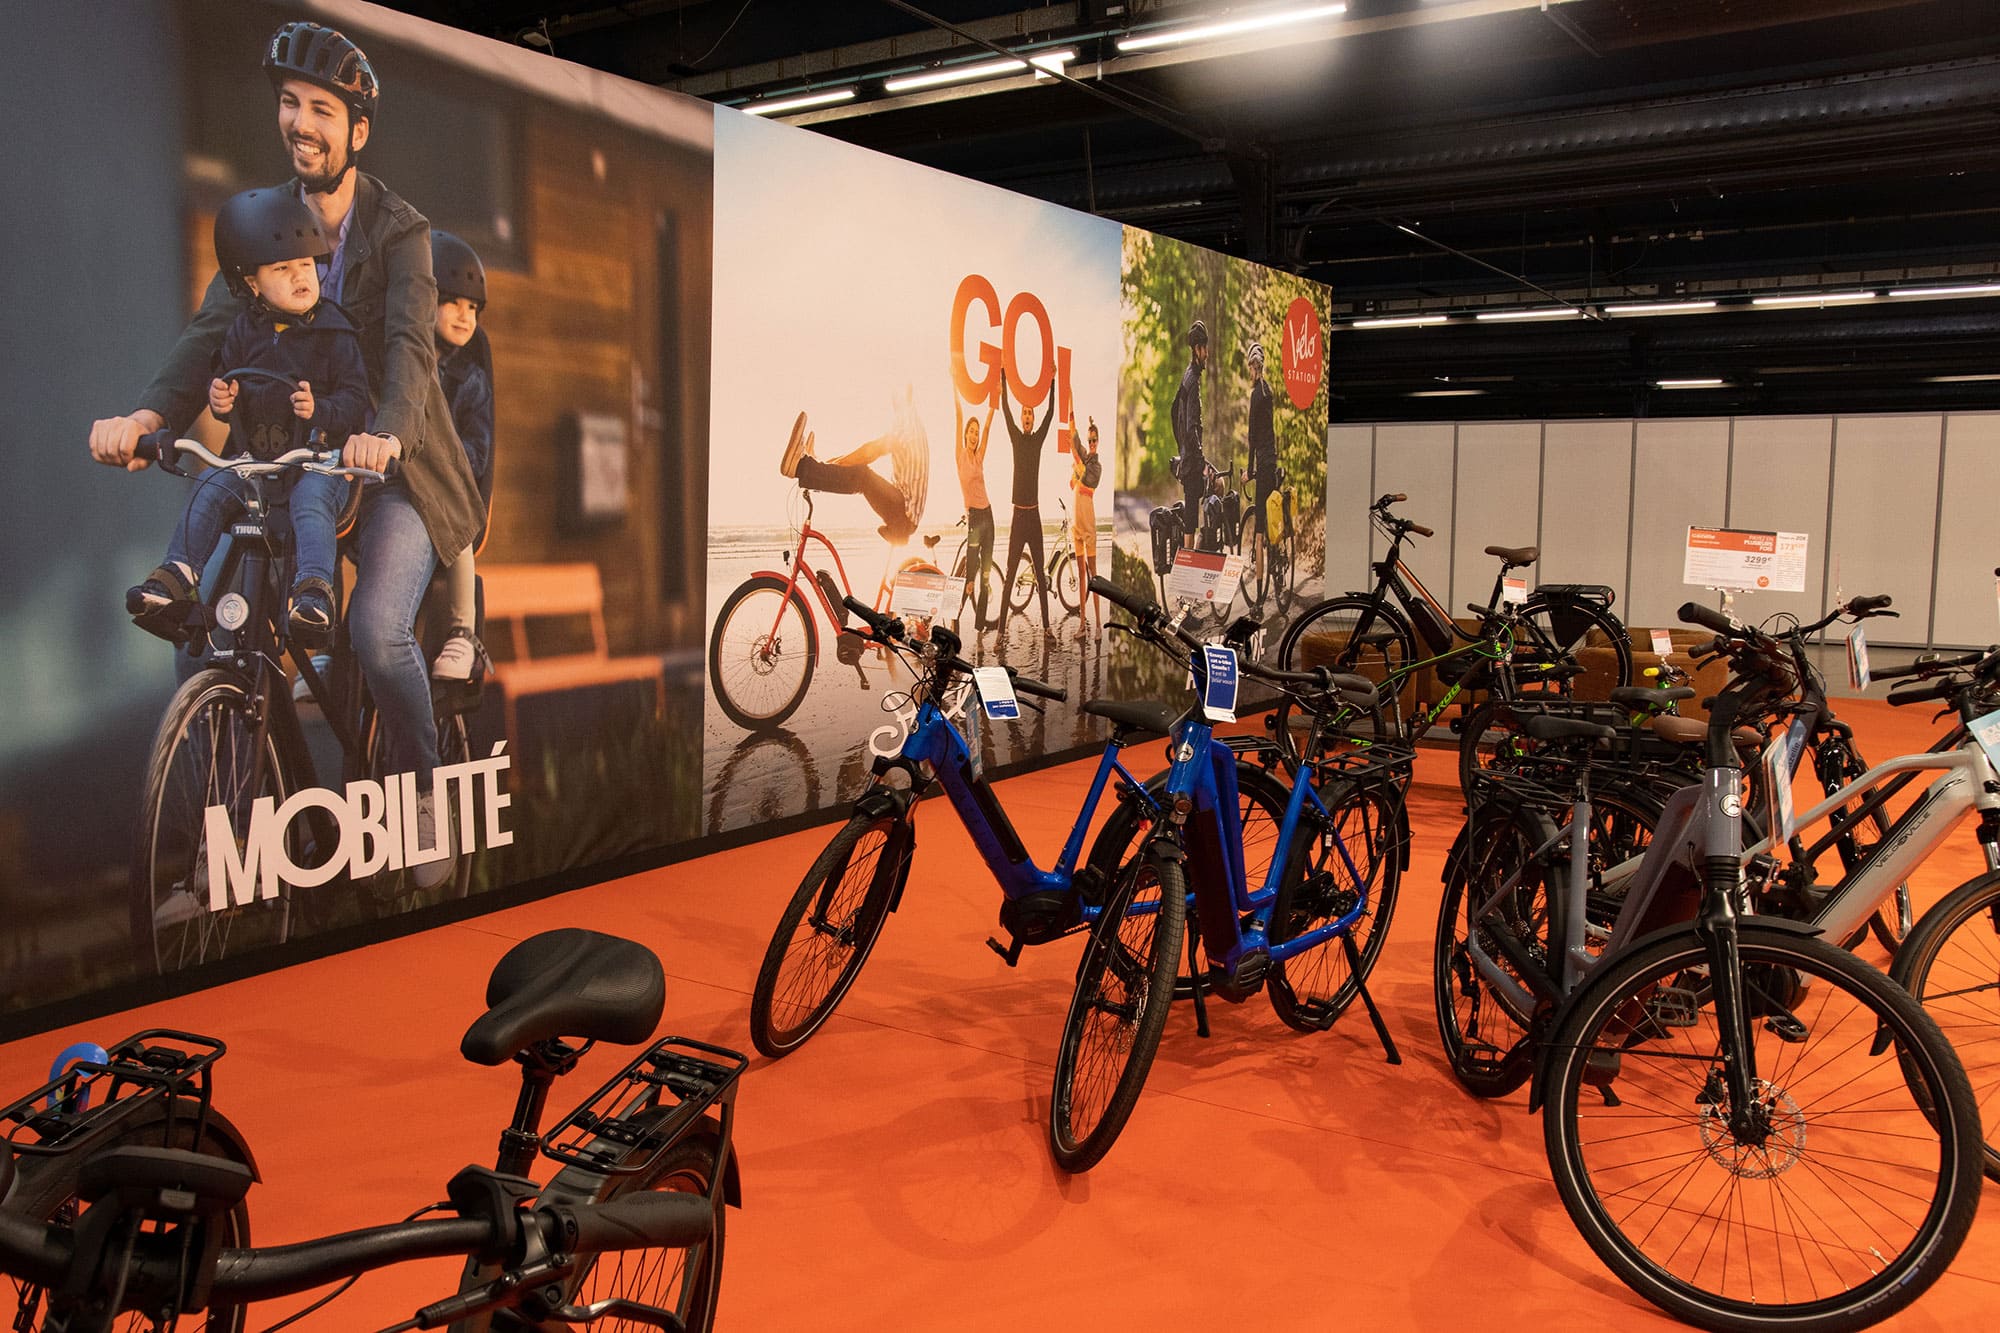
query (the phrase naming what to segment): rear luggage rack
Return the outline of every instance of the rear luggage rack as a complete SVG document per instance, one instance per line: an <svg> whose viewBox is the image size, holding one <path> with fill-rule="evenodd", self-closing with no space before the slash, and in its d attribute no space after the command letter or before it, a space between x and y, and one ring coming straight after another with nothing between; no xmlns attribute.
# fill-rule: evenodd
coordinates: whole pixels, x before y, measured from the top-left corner
<svg viewBox="0 0 2000 1333"><path fill-rule="evenodd" d="M556 1162L610 1176L635 1175L651 1169L669 1150L680 1133L720 1101L726 1116L733 1105L736 1081L749 1063L740 1052L679 1036L664 1038L638 1057L542 1136L541 1153Z"/></svg>
<svg viewBox="0 0 2000 1333"><path fill-rule="evenodd" d="M0 1112L6 1144L16 1155L54 1157L97 1140L98 1132L110 1119L124 1120L154 1102L163 1102L162 1143L172 1144L177 1123L183 1116L194 1119L196 1139L205 1130L212 1096L211 1067L226 1051L225 1044L214 1038L168 1029L149 1029L128 1037L109 1048L103 1061L84 1060Z"/></svg>

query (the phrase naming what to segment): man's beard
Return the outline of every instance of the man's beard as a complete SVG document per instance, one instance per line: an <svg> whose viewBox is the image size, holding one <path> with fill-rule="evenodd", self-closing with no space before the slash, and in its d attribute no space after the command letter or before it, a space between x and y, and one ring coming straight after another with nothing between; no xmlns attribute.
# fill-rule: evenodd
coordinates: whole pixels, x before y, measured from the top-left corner
<svg viewBox="0 0 2000 1333"><path fill-rule="evenodd" d="M287 150L293 154L293 164L306 193L315 194L330 193L338 189L352 163L351 155L330 142L326 143L319 157L323 167L320 172L311 174L298 168L295 140L287 140Z"/></svg>

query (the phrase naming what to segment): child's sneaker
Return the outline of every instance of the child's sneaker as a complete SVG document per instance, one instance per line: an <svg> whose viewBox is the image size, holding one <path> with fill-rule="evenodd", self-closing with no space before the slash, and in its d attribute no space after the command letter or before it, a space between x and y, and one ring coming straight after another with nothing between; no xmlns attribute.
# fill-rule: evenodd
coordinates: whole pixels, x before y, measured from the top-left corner
<svg viewBox="0 0 2000 1333"><path fill-rule="evenodd" d="M178 643L184 641L186 611L199 601L198 574L185 563L174 561L160 565L140 584L127 590L125 608L139 627L168 641Z"/></svg>
<svg viewBox="0 0 2000 1333"><path fill-rule="evenodd" d="M306 578L295 585L292 591L288 622L291 637L298 645L315 651L327 648L332 642L334 625L333 590L324 579Z"/></svg>
<svg viewBox="0 0 2000 1333"><path fill-rule="evenodd" d="M291 694L295 703L310 704L315 702L311 689L302 673L293 680ZM330 655L315 653L310 658L313 669L323 682L326 681L332 660Z"/></svg>
<svg viewBox="0 0 2000 1333"><path fill-rule="evenodd" d="M433 679L445 681L468 681L484 673L486 654L480 641L470 629L463 627L454 627L433 662L431 673Z"/></svg>
<svg viewBox="0 0 2000 1333"><path fill-rule="evenodd" d="M807 416L803 411L796 418L780 464L781 474L788 478L796 478L798 465L801 458L813 455L814 434L806 429Z"/></svg>

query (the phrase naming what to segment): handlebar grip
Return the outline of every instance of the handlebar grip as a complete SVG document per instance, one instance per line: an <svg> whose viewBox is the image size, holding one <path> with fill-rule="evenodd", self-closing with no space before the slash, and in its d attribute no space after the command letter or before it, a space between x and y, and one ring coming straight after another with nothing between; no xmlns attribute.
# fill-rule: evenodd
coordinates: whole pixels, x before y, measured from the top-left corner
<svg viewBox="0 0 2000 1333"><path fill-rule="evenodd" d="M1065 703L1067 699L1066 689L1015 673L1010 668L1010 678L1017 693L1041 698L1058 703Z"/></svg>
<svg viewBox="0 0 2000 1333"><path fill-rule="evenodd" d="M1976 651L1951 657L1923 657L1902 666L1876 667L1871 664L1870 674L1873 679L1892 679L1910 676L1929 675L1976 666L1986 661L1990 652Z"/></svg>
<svg viewBox="0 0 2000 1333"><path fill-rule="evenodd" d="M1409 523L1407 526L1409 531L1417 535L1428 538L1435 535L1434 529L1415 523Z"/></svg>
<svg viewBox="0 0 2000 1333"><path fill-rule="evenodd" d="M1892 595L1880 595L1857 597L1850 599L1847 604L1848 614L1858 617L1874 614L1892 605Z"/></svg>
<svg viewBox="0 0 2000 1333"><path fill-rule="evenodd" d="M1946 678L1940 678L1892 691L1887 699L1891 705L1900 706L1949 698L1959 686L1959 682Z"/></svg>
<svg viewBox="0 0 2000 1333"><path fill-rule="evenodd" d="M1717 609L1690 601L1680 607L1678 617L1682 622L1708 629L1720 636L1727 637L1738 637L1741 632L1724 613Z"/></svg>
<svg viewBox="0 0 2000 1333"><path fill-rule="evenodd" d="M896 624L892 617L883 615L850 594L843 597L842 604L849 613L857 617L871 630L879 636L887 638L898 637L892 627Z"/></svg>
<svg viewBox="0 0 2000 1333"><path fill-rule="evenodd" d="M147 433L141 437L134 447L134 457L150 462L173 461L177 434L173 429L168 428Z"/></svg>
<svg viewBox="0 0 2000 1333"><path fill-rule="evenodd" d="M549 1238L552 1248L585 1254L656 1247L681 1248L708 1240L713 1227L713 1206L703 1194L647 1190L599 1205L560 1206L537 1211L561 1230Z"/></svg>
<svg viewBox="0 0 2000 1333"><path fill-rule="evenodd" d="M1088 591L1110 602L1138 618L1144 619L1159 612L1159 608L1149 600L1141 601L1116 584L1101 576L1093 576L1088 583Z"/></svg>
<svg viewBox="0 0 2000 1333"><path fill-rule="evenodd" d="M1388 493L1380 497L1374 507L1382 508L1392 504L1405 502L1409 498L1403 493Z"/></svg>

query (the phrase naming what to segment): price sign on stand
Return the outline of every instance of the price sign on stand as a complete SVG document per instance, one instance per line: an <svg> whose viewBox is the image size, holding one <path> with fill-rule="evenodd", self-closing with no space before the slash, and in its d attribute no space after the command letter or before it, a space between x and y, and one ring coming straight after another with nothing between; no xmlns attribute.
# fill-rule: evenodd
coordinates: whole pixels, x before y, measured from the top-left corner
<svg viewBox="0 0 2000 1333"><path fill-rule="evenodd" d="M1166 580L1166 592L1170 603L1176 605L1217 603L1226 607L1234 597L1242 577L1245 562L1240 555L1188 550L1176 554L1174 565Z"/></svg>
<svg viewBox="0 0 2000 1333"><path fill-rule="evenodd" d="M1981 746L1996 771L2000 771L2000 709L1973 720L1968 729Z"/></svg>
<svg viewBox="0 0 2000 1333"><path fill-rule="evenodd" d="M1235 708L1240 682L1240 670L1236 652L1227 646L1205 645L1203 651L1206 680L1202 697L1203 713L1209 720L1217 722L1236 722Z"/></svg>
<svg viewBox="0 0 2000 1333"><path fill-rule="evenodd" d="M1665 659L1673 652L1673 645L1670 631L1659 629L1655 629L1650 632L1652 650L1655 655Z"/></svg>
<svg viewBox="0 0 2000 1333"><path fill-rule="evenodd" d="M1847 638L1847 657L1850 685L1857 690L1866 690L1870 683L1868 651L1862 629L1856 628Z"/></svg>
<svg viewBox="0 0 2000 1333"><path fill-rule="evenodd" d="M940 624L955 623L957 609L963 598L964 581L941 574L918 571L903 571L896 576L891 589L890 613L902 619L917 619Z"/></svg>
<svg viewBox="0 0 2000 1333"><path fill-rule="evenodd" d="M1526 578L1518 576L1504 576L1502 582L1502 604L1520 605L1525 604L1528 599L1528 588Z"/></svg>
<svg viewBox="0 0 2000 1333"><path fill-rule="evenodd" d="M1689 526L1684 559L1684 583L1692 586L1740 591L1804 592L1808 538L1806 534Z"/></svg>

